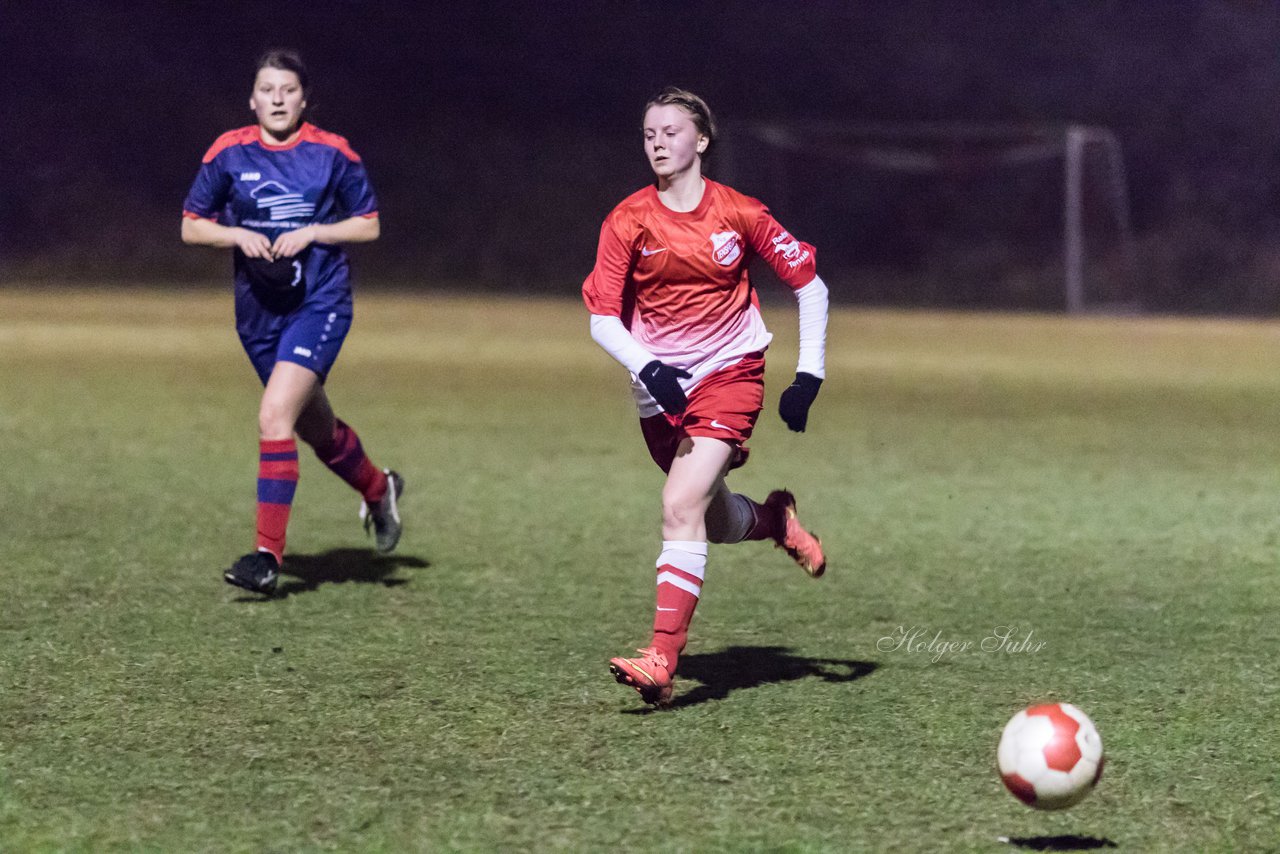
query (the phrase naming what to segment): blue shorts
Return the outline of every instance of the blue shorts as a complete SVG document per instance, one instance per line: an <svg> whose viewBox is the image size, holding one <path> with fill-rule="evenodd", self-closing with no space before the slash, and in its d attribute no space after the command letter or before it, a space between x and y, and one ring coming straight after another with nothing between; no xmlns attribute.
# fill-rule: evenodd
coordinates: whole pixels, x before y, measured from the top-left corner
<svg viewBox="0 0 1280 854"><path fill-rule="evenodd" d="M350 301L340 304L305 304L289 314L280 315L261 310L253 296L247 293L237 293L236 304L237 330L242 344L262 382L266 384L277 361L293 362L314 371L324 382L335 361L352 323L352 306Z"/></svg>

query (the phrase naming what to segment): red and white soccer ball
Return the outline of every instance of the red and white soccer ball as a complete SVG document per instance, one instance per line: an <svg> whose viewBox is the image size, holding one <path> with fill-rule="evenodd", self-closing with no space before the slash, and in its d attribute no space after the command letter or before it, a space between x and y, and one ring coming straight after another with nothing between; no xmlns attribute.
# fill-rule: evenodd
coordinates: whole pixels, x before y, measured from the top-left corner
<svg viewBox="0 0 1280 854"><path fill-rule="evenodd" d="M1015 715L1004 728L997 751L998 767L1005 785L1013 795L1034 808L1049 810L1066 808L1079 802L1091 791L1101 777L1104 762L1102 741L1092 721L1079 708L1067 703L1052 703L1029 707Z"/></svg>

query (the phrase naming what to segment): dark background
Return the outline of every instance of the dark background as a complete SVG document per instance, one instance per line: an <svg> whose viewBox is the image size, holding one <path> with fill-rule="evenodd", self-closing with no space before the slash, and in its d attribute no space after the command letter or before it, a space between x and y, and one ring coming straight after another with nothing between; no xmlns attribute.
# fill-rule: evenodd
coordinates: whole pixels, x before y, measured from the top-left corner
<svg viewBox="0 0 1280 854"><path fill-rule="evenodd" d="M1061 162L1044 162L1017 170L978 166L926 177L880 173L815 155L780 155L748 144L752 123L957 122L1042 126L1076 122L1112 128L1123 145L1137 240L1128 254L1118 252L1096 189L1088 191L1091 298L1155 310L1272 313L1280 308L1280 129L1280 3L1212 0L1007 0L766 3L657 2L529 3L53 2L0 5L0 137L8 162L0 174L0 281L206 281L227 276L228 258L179 244L181 202L206 147L224 130L253 122L247 103L256 55L269 45L298 47L313 72L312 121L347 137L368 165L379 195L384 238L355 251L361 287L504 289L573 294L592 265L599 224L612 205L649 179L638 131L643 102L666 84L684 85L706 97L723 125L725 148L707 171L768 202L784 225L819 246L819 266L838 299L868 303L1056 308L1061 306Z"/></svg>

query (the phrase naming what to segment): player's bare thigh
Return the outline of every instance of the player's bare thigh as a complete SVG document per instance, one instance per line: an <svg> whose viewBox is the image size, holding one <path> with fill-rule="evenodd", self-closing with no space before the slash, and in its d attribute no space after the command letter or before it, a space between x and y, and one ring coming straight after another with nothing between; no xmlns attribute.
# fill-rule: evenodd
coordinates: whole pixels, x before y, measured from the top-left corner
<svg viewBox="0 0 1280 854"><path fill-rule="evenodd" d="M292 438L300 417L307 405L318 393L323 395L323 388L318 375L310 369L289 361L279 361L274 366L263 393L259 414L259 430L261 438L267 440L280 440Z"/></svg>
<svg viewBox="0 0 1280 854"><path fill-rule="evenodd" d="M669 540L706 540L706 512L714 496L724 487L723 478L729 467L734 451L732 444L710 437L696 436L685 438L681 441L667 477L662 493L663 511L663 537Z"/></svg>

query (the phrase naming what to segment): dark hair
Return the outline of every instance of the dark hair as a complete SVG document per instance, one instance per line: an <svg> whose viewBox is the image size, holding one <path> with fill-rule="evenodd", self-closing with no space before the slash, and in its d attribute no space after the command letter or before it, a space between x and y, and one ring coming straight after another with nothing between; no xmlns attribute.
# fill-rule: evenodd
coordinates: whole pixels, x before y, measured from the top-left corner
<svg viewBox="0 0 1280 854"><path fill-rule="evenodd" d="M702 98L692 92L676 87L670 86L663 89L660 93L649 100L645 107L645 114L651 107L671 105L679 106L689 113L698 131L708 139L708 146L701 156L706 157L717 137L717 129L714 118L708 105Z"/></svg>
<svg viewBox="0 0 1280 854"><path fill-rule="evenodd" d="M296 74L303 91L304 99L310 94L309 76L305 64L300 55L296 50L284 48L272 48L264 52L259 58L255 67L255 74L263 68L271 68L290 71Z"/></svg>

